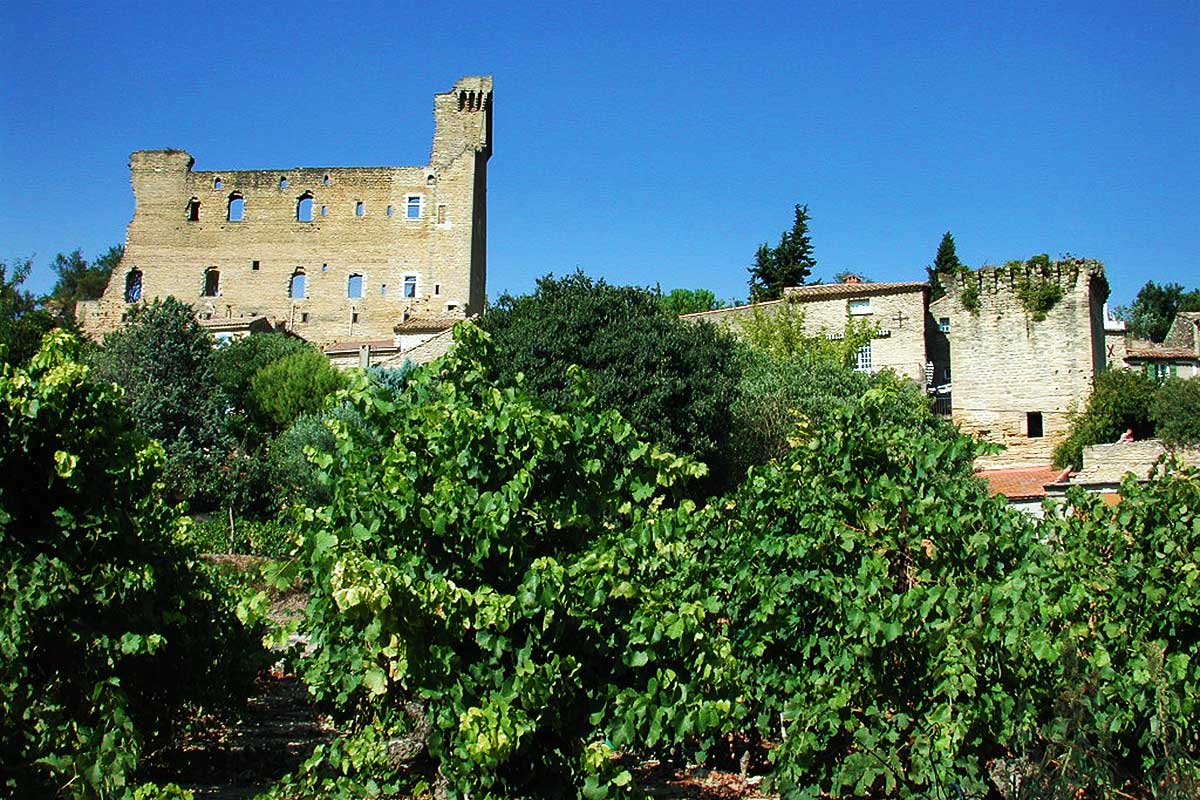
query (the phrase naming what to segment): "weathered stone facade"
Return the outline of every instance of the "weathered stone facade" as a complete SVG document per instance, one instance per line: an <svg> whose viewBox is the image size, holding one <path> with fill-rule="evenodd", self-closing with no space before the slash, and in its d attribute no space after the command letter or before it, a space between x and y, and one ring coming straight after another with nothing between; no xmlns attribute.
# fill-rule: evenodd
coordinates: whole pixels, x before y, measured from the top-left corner
<svg viewBox="0 0 1200 800"><path fill-rule="evenodd" d="M807 336L840 336L852 320L860 320L871 324L876 333L865 353L860 356L860 368L872 372L890 369L917 382L923 387L926 383L926 347L925 340L927 283L845 283L785 288L785 299L686 315L682 319L713 322L736 329L748 317L756 313L773 314L785 303L800 304L804 312L803 329Z"/></svg>
<svg viewBox="0 0 1200 800"><path fill-rule="evenodd" d="M1054 447L1069 434L1069 413L1083 409L1097 375L1105 369L1105 337L1103 307L1109 291L1101 263L1072 259L1042 268L1029 266L989 268L941 278L948 294L935 305L934 313L949 320L948 338L953 375L952 416L963 431L1007 447L1001 455L980 460L980 466L1003 464L1044 464L1051 460ZM1022 303L1017 292L1025 280L1059 286L1063 294L1039 321Z"/></svg>
<svg viewBox="0 0 1200 800"><path fill-rule="evenodd" d="M182 150L137 151L129 160L137 209L128 229L124 256L101 300L81 304L77 312L86 331L97 336L118 326L130 303L170 295L193 306L201 319L265 319L316 343L392 338L397 324L416 319L451 321L481 312L485 301L487 163L492 151L492 78L467 76L449 92L434 96L435 133L429 165L412 167L354 167L237 171L193 171L193 157Z"/></svg>

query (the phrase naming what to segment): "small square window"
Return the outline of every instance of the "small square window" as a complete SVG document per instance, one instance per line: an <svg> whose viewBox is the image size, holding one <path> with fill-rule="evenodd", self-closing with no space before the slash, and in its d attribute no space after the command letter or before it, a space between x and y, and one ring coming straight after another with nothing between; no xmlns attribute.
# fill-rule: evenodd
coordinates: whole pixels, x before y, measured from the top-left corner
<svg viewBox="0 0 1200 800"><path fill-rule="evenodd" d="M946 317L941 317L938 322L938 329L940 332L947 333L951 330L950 318Z"/></svg>
<svg viewBox="0 0 1200 800"><path fill-rule="evenodd" d="M321 206L320 207L320 214L322 217L326 217L328 213L328 211L327 206L323 205Z"/></svg>
<svg viewBox="0 0 1200 800"><path fill-rule="evenodd" d="M365 209L363 201L356 201L355 208L355 215L358 217L363 217L365 213Z"/></svg>
<svg viewBox="0 0 1200 800"><path fill-rule="evenodd" d="M411 219L420 219L422 210L421 208L422 202L422 198L418 195L408 195L406 202L406 218Z"/></svg>
<svg viewBox="0 0 1200 800"><path fill-rule="evenodd" d="M394 213L394 209L393 205L386 205L386 216L392 217Z"/></svg>
<svg viewBox="0 0 1200 800"><path fill-rule="evenodd" d="M417 298L417 275L407 275L404 277L403 290L403 296L406 298Z"/></svg>
<svg viewBox="0 0 1200 800"><path fill-rule="evenodd" d="M300 323L307 323L309 320L309 312L301 312L300 319Z"/></svg>
<svg viewBox="0 0 1200 800"><path fill-rule="evenodd" d="M260 268L260 260L252 260L251 267L252 271L258 271Z"/></svg>
<svg viewBox="0 0 1200 800"><path fill-rule="evenodd" d="M352 312L352 317L351 322L355 324L359 322L359 314L357 311L353 311L355 312Z"/></svg>
<svg viewBox="0 0 1200 800"><path fill-rule="evenodd" d="M848 313L851 315L867 315L872 313L871 300L870 298L863 299L853 299L848 302Z"/></svg>

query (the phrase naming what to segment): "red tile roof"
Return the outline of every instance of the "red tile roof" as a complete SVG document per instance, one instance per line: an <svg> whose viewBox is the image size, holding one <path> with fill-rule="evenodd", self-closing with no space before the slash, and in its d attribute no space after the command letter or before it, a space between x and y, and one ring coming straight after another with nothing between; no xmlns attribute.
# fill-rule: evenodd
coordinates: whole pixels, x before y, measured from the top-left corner
<svg viewBox="0 0 1200 800"><path fill-rule="evenodd" d="M1044 466L989 468L976 470L976 474L987 482L993 494L1003 494L1010 500L1023 500L1038 499L1046 496L1045 486L1065 479L1070 470L1056 469L1049 465Z"/></svg>

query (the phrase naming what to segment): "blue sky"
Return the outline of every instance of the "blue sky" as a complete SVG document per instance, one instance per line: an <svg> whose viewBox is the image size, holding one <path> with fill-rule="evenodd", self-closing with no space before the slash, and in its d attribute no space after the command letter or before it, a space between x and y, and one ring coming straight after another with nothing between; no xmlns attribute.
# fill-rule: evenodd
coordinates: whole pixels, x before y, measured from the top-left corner
<svg viewBox="0 0 1200 800"><path fill-rule="evenodd" d="M1146 280L1200 283L1200 3L1037 3L705 4L434 3L353 3L8 3L0 13L0 42L6 55L0 88L0 258L36 257L32 289L49 290L53 254L79 247L90 257L121 241L134 209L126 161L134 149L177 147L193 153L197 170L427 163L432 132L432 97L466 73L495 75L495 149L489 173L489 296L530 290L539 275L581 269L614 282L712 289L721 297L744 297L753 250L790 226L794 203L808 203L819 278L849 268L879 280L921 280L944 230L953 231L961 259L974 266L1045 252L1096 257L1107 264L1115 302L1128 302Z"/></svg>

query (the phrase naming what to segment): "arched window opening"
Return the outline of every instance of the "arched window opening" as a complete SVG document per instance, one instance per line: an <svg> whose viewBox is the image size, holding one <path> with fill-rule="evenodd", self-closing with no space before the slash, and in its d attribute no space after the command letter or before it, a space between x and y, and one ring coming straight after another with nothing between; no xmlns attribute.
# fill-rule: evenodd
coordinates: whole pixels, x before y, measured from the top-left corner
<svg viewBox="0 0 1200 800"><path fill-rule="evenodd" d="M223 186L223 181L221 177L218 176L213 178L213 189L221 189Z"/></svg>
<svg viewBox="0 0 1200 800"><path fill-rule="evenodd" d="M241 194L237 192L229 194L227 219L231 222L239 222L243 220L244 216L244 200Z"/></svg>
<svg viewBox="0 0 1200 800"><path fill-rule="evenodd" d="M140 270L135 268L128 273L126 278L124 298L126 303L133 303L139 301L142 296L142 287L143 276Z"/></svg>
<svg viewBox="0 0 1200 800"><path fill-rule="evenodd" d="M313 194L306 192L298 198L297 205L297 221L304 222L311 222L313 218Z"/></svg>
<svg viewBox="0 0 1200 800"><path fill-rule="evenodd" d="M217 297L220 293L220 274L218 269L211 267L205 270L203 290L202 296L207 297Z"/></svg>
<svg viewBox="0 0 1200 800"><path fill-rule="evenodd" d="M288 294L289 298L294 299L304 299L306 296L306 274L298 268L292 275L290 280Z"/></svg>
<svg viewBox="0 0 1200 800"><path fill-rule="evenodd" d="M323 179L323 184L324 186L328 186L331 184L331 180L329 175L325 175Z"/></svg>
<svg viewBox="0 0 1200 800"><path fill-rule="evenodd" d="M187 207L187 220L191 222L198 222L200 219L200 202L195 196L189 200Z"/></svg>
<svg viewBox="0 0 1200 800"><path fill-rule="evenodd" d="M284 189L288 188L289 184L289 178L283 175L280 179L279 185L280 189Z"/></svg>
<svg viewBox="0 0 1200 800"><path fill-rule="evenodd" d="M361 299L363 296L363 290L364 280L362 275L356 273L349 276L347 284L347 297L350 299Z"/></svg>

